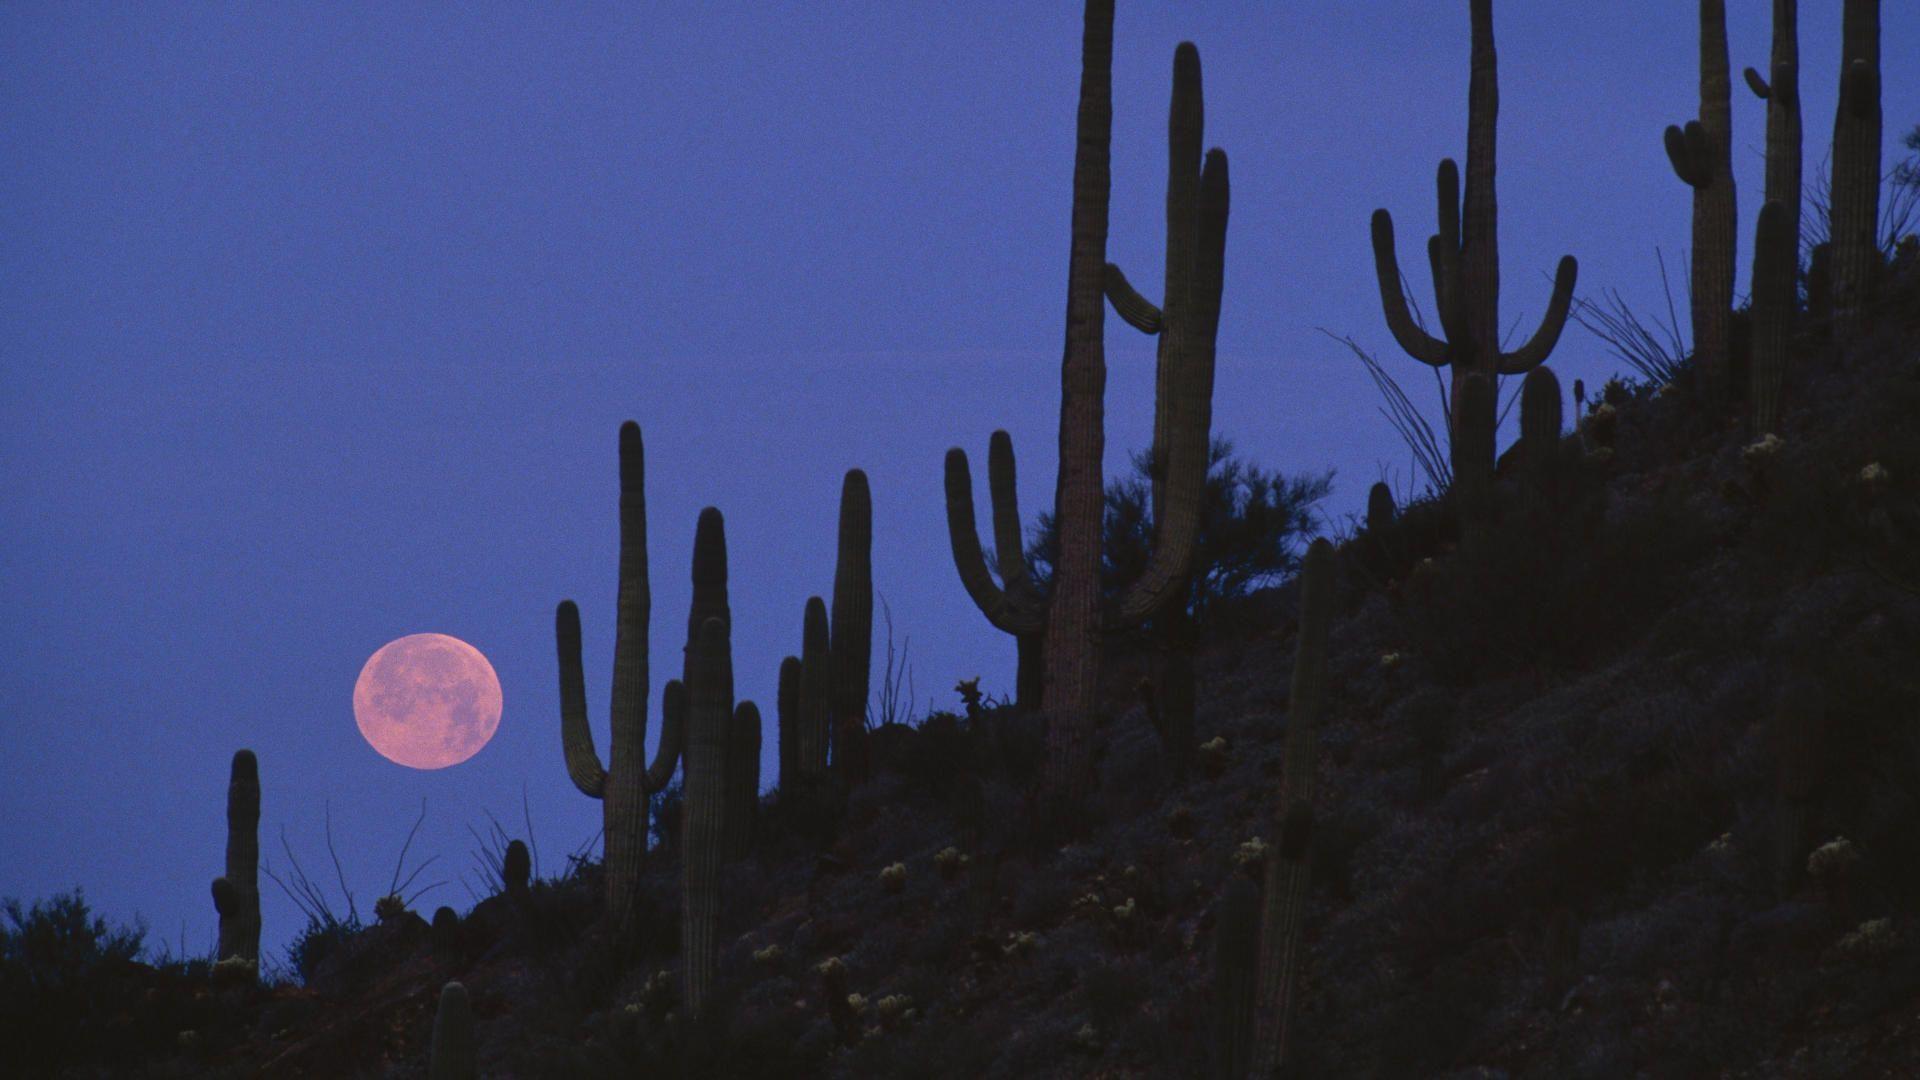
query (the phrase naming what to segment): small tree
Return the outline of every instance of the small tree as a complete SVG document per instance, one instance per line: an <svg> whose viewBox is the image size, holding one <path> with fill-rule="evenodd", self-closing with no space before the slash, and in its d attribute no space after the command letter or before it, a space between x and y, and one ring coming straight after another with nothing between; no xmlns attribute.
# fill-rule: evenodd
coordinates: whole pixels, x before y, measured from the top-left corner
<svg viewBox="0 0 1920 1080"><path fill-rule="evenodd" d="M1232 441L1218 436L1212 442L1187 610L1200 622L1217 602L1241 597L1297 570L1305 543L1320 532L1312 510L1331 493L1332 471L1288 477L1234 455ZM1104 594L1115 596L1146 571L1153 529L1150 508L1152 458L1145 451L1132 454L1133 474L1106 485L1101 583ZM1042 512L1026 553L1034 580L1044 590L1050 588L1059 535L1052 514Z"/></svg>

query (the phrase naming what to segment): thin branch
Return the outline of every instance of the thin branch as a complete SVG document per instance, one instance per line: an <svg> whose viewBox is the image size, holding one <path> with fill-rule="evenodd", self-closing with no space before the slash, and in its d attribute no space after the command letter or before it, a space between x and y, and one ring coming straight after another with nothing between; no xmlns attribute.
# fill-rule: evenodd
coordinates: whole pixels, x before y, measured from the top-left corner
<svg viewBox="0 0 1920 1080"><path fill-rule="evenodd" d="M397 859L395 870L390 881L390 887L386 894L390 896L399 893L402 887L399 883L404 863L405 856L420 826L423 822L426 810L426 800L423 795L421 810L419 815L409 832Z"/></svg>

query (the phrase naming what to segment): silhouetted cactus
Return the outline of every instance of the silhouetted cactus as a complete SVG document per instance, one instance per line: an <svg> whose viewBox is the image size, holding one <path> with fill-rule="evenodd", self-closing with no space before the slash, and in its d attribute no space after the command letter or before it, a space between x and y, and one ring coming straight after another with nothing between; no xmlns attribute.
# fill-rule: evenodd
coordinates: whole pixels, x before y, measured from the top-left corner
<svg viewBox="0 0 1920 1080"><path fill-rule="evenodd" d="M1178 379L1182 404L1172 411L1173 431L1161 445L1167 455L1165 517L1157 522L1153 556L1143 576L1112 604L1104 604L1099 581L1104 505L1103 478L1104 304L1110 183L1112 0L1087 0L1075 163L1066 347L1063 359L1059 473L1054 504L1061 548L1050 593L1043 605L1008 580L996 585L981 551L973 514L971 480L964 452L954 447L946 457L946 490L950 540L961 579L975 603L997 628L1015 635L1045 634L1043 709L1048 718L1041 796L1050 814L1041 824L1054 832L1077 828L1092 784L1092 741L1100 636L1104 630L1136 626L1182 595L1191 564L1208 459L1212 382L1211 358L1196 360ZM1224 236L1228 186L1225 154L1212 150L1201 173L1199 236ZM998 521L1008 516L1018 537L1017 518L996 508L996 543L1007 549ZM999 553L1003 572L1016 557L1017 548Z"/></svg>
<svg viewBox="0 0 1920 1080"><path fill-rule="evenodd" d="M1466 376L1479 373L1491 382L1496 376L1523 374L1546 360L1559 339L1570 308L1579 266L1572 256L1563 256L1556 269L1552 294L1541 324L1519 349L1507 353L1500 350L1499 274L1495 180L1498 91L1491 0L1472 0L1466 184L1463 200L1458 168L1452 159L1442 160L1437 173L1438 233L1429 240L1428 253L1434 284L1437 314L1445 340L1431 335L1414 320L1402 288L1391 216L1385 208L1376 210L1370 222L1377 277L1386 322L1399 345L1413 358L1433 366L1450 367L1456 484L1462 480L1461 463L1472 474L1491 473L1494 464L1492 432L1462 431L1461 406ZM1492 419L1475 416L1473 425L1490 424ZM1477 454L1462 460L1461 445Z"/></svg>
<svg viewBox="0 0 1920 1080"><path fill-rule="evenodd" d="M797 656L786 656L779 667L776 702L778 749L778 786L784 792L790 790L800 776L800 688L802 672L802 662Z"/></svg>
<svg viewBox="0 0 1920 1080"><path fill-rule="evenodd" d="M832 716L833 675L829 623L825 602L817 596L806 601L803 622L803 644L798 688L799 748L797 761L801 775L814 778L824 777L828 764L829 735Z"/></svg>
<svg viewBox="0 0 1920 1080"><path fill-rule="evenodd" d="M217 959L224 961L239 959L254 962L257 971L261 922L258 882L258 824L260 813L260 790L257 760L252 750L241 749L232 756L227 801L227 836L224 874L212 881L212 895L219 917Z"/></svg>
<svg viewBox="0 0 1920 1080"><path fill-rule="evenodd" d="M517 902L524 902L529 894L531 875L531 861L527 844L515 838L508 843L502 858L502 881L505 894Z"/></svg>
<svg viewBox="0 0 1920 1080"><path fill-rule="evenodd" d="M455 981L443 985L432 1031L429 1072L430 1080L476 1080L478 1075L476 1048L472 1014L467 990L462 983Z"/></svg>
<svg viewBox="0 0 1920 1080"><path fill-rule="evenodd" d="M1327 646L1335 601L1334 552L1330 542L1320 538L1309 547L1301 570L1300 619L1287 718L1282 780L1276 803L1276 822L1281 837L1277 852L1266 860L1252 1076L1270 1076L1282 1065L1298 995L1298 978L1303 952L1302 938L1308 903L1309 861L1317 753L1317 736L1323 704Z"/></svg>
<svg viewBox="0 0 1920 1080"><path fill-rule="evenodd" d="M1830 205L1833 303L1836 319L1843 334L1856 327L1869 298L1881 263L1878 232L1882 129L1880 62L1880 0L1845 0L1843 11L1841 79L1833 133Z"/></svg>
<svg viewBox="0 0 1920 1080"><path fill-rule="evenodd" d="M1772 37L1768 79L1750 66L1743 72L1750 89L1767 104L1765 188L1763 202L1780 202L1785 212L1788 233L1793 239L1793 270L1797 275L1802 197L1803 137L1800 94L1798 88L1797 0L1772 0Z"/></svg>
<svg viewBox="0 0 1920 1080"><path fill-rule="evenodd" d="M1452 434L1450 444L1453 479L1449 494L1456 512L1464 522L1484 519L1491 509L1497 401L1493 378L1480 372L1471 372L1455 381Z"/></svg>
<svg viewBox="0 0 1920 1080"><path fill-rule="evenodd" d="M741 859L751 851L759 800L759 772L762 721L757 707L751 702L741 702L735 709L727 727L726 764L726 803L723 814L724 850L728 859Z"/></svg>
<svg viewBox="0 0 1920 1080"><path fill-rule="evenodd" d="M1246 877L1236 874L1227 886L1218 908L1215 926L1212 957L1213 998L1212 1002L1213 1058L1211 1075L1219 1080L1243 1080L1247 1077L1252 1051L1261 911L1259 887Z"/></svg>
<svg viewBox="0 0 1920 1080"><path fill-rule="evenodd" d="M1211 383L1221 305L1226 218L1222 208L1202 204L1202 197L1212 198L1216 188L1206 183L1203 162L1204 108L1199 54L1191 42L1182 42L1175 51L1169 116L1166 254L1163 303L1158 309L1133 289L1118 266L1107 264L1104 290L1117 315L1137 329L1158 336L1154 438L1149 454L1150 512L1156 523L1166 515L1168 460L1175 431L1184 425L1178 410L1191 407L1192 394L1205 390L1210 413ZM1152 617L1157 711L1165 755L1176 777L1183 776L1192 757L1194 700L1193 629L1186 607L1188 580L1183 576L1174 599Z"/></svg>
<svg viewBox="0 0 1920 1080"><path fill-rule="evenodd" d="M1774 847L1772 871L1776 891L1784 900L1797 890L1805 871L1807 857L1812 845L1812 810L1823 758L1827 700L1820 682L1808 676L1800 675L1791 678L1782 688L1776 700L1768 735L1775 761L1776 791L1772 839Z"/></svg>
<svg viewBox="0 0 1920 1080"><path fill-rule="evenodd" d="M1721 400L1727 394L1736 244L1736 201L1731 165L1731 90L1724 0L1699 0L1699 119L1665 129L1665 148L1677 176L1693 190L1690 308L1696 377L1709 400Z"/></svg>
<svg viewBox="0 0 1920 1080"><path fill-rule="evenodd" d="M630 420L620 427L619 568L608 766L601 767L588 722L582 661L579 609L571 599L560 602L556 614L563 750L570 779L584 795L602 800L608 917L620 941L636 941L635 902L648 834L647 817L650 796L666 787L680 755L682 732L670 693L663 693L663 727L653 766L646 765L646 702L649 685L648 628L650 616L650 588L647 557L643 443L639 426Z"/></svg>
<svg viewBox="0 0 1920 1080"><path fill-rule="evenodd" d="M682 911L683 998L691 1015L700 1016L712 986L717 956L716 926L719 902L719 874L723 851L726 786L727 731L733 708L727 623L716 617L705 620L687 657L689 712L686 735L683 822L683 888Z"/></svg>
<svg viewBox="0 0 1920 1080"><path fill-rule="evenodd" d="M847 471L841 492L837 560L833 586L830 637L833 673L832 765L846 786L851 787L865 781L870 767L866 728L866 707L869 694L873 606L871 575L872 513L869 480L861 469Z"/></svg>
<svg viewBox="0 0 1920 1080"><path fill-rule="evenodd" d="M1563 422L1562 400L1557 376L1543 364L1528 374L1522 384L1521 403L1521 431L1522 463L1536 491L1550 491L1557 475Z"/></svg>
<svg viewBox="0 0 1920 1080"><path fill-rule="evenodd" d="M1788 211L1781 203L1770 200L1763 205L1757 220L1754 259L1750 285L1752 331L1751 396L1753 434L1758 437L1777 430L1795 297L1794 280L1797 239L1791 228Z"/></svg>

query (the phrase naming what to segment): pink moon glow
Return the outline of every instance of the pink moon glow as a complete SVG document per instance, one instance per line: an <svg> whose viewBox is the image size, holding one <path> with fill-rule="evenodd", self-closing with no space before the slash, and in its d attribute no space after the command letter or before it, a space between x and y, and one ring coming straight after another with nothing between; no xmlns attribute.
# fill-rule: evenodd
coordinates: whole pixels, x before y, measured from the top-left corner
<svg viewBox="0 0 1920 1080"><path fill-rule="evenodd" d="M375 750L395 763L422 770L440 769L466 761L484 747L495 733L502 713L502 692L494 669L479 650L456 638L435 632L403 636L381 647L366 662L356 682L352 698L355 720L362 735Z"/></svg>

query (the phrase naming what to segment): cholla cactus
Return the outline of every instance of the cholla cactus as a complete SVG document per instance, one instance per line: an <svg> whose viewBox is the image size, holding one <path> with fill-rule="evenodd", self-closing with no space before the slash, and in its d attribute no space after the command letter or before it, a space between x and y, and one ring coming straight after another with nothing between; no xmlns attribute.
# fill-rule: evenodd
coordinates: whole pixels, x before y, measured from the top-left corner
<svg viewBox="0 0 1920 1080"><path fill-rule="evenodd" d="M955 847L950 846L941 850L934 858L935 865L944 880L953 881L964 871L971 861L969 856L961 852Z"/></svg>
<svg viewBox="0 0 1920 1080"><path fill-rule="evenodd" d="M1237 870L1258 876L1263 870L1270 848L1261 837L1255 836L1241 843L1234 852L1233 861Z"/></svg>
<svg viewBox="0 0 1920 1080"><path fill-rule="evenodd" d="M1023 956L1031 954L1038 946L1039 938L1036 933L1025 931L1009 932L1007 944L1003 946L1003 953L1009 956Z"/></svg>
<svg viewBox="0 0 1920 1080"><path fill-rule="evenodd" d="M1835 949L1843 955L1866 958L1886 955L1896 950L1900 944L1900 938L1890 918L1879 918L1862 923L1852 931L1842 937L1836 944Z"/></svg>
<svg viewBox="0 0 1920 1080"><path fill-rule="evenodd" d="M774 943L764 948L756 950L752 953L752 958L756 963L767 966L777 965L784 959L785 953L780 944Z"/></svg>
<svg viewBox="0 0 1920 1080"><path fill-rule="evenodd" d="M905 888L907 877L907 869L903 863L897 862L882 869L878 875L878 879L883 888L888 892L897 894Z"/></svg>
<svg viewBox="0 0 1920 1080"><path fill-rule="evenodd" d="M1216 736L1198 747L1200 765L1203 773L1212 778L1217 778L1222 775L1230 761L1231 753L1231 745L1223 736Z"/></svg>
<svg viewBox="0 0 1920 1080"><path fill-rule="evenodd" d="M881 1026L890 1030L903 1026L911 1020L914 1014L911 999L905 995L894 994L883 997L875 1003L875 1012Z"/></svg>
<svg viewBox="0 0 1920 1080"><path fill-rule="evenodd" d="M1815 849L1808 857L1807 871L1810 876L1819 881L1829 881L1845 877L1863 860L1853 843L1844 837L1836 837Z"/></svg>
<svg viewBox="0 0 1920 1080"><path fill-rule="evenodd" d="M1778 456L1784 445L1783 441L1777 434L1769 433L1743 448L1742 455L1743 461L1751 468L1761 468L1771 464Z"/></svg>
<svg viewBox="0 0 1920 1080"><path fill-rule="evenodd" d="M396 919L405 914L407 910L404 899L396 894L390 894L377 899L374 908L374 912L377 922L386 923Z"/></svg>

